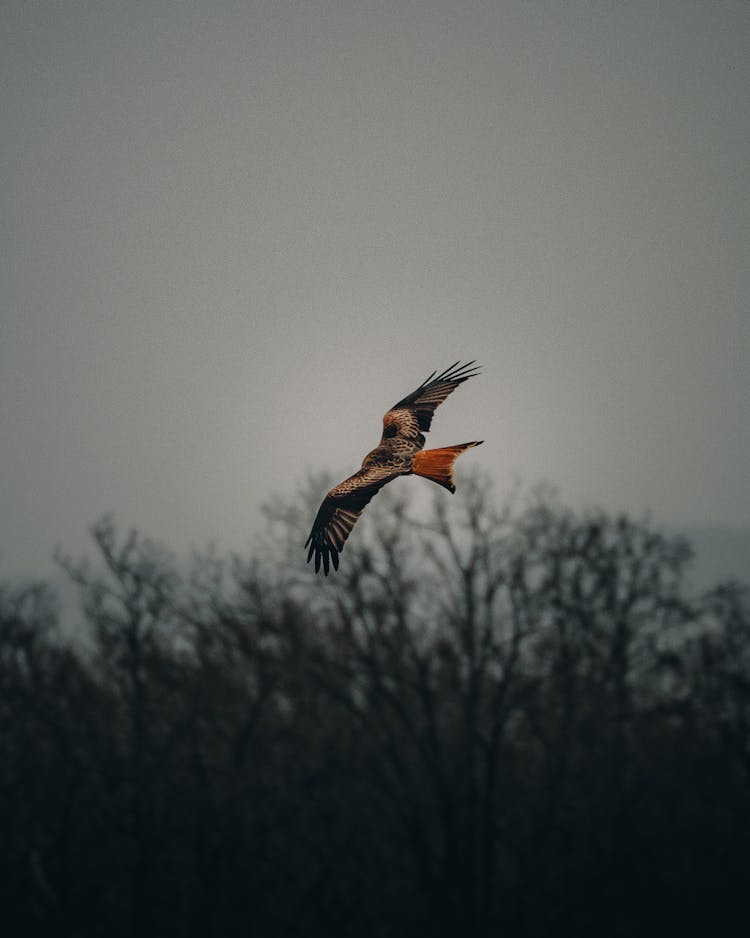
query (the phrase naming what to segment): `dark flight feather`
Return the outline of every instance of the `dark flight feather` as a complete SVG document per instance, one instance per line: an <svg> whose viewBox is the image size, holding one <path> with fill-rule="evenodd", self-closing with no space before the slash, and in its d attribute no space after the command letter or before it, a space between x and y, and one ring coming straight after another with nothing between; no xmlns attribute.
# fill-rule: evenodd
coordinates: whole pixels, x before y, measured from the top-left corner
<svg viewBox="0 0 750 938"><path fill-rule="evenodd" d="M457 362L438 375L434 372L414 391L401 400L392 407L391 411L407 409L412 411L416 419L420 431L425 432L429 431L436 408L462 383L478 373L478 367L473 367L476 363L472 361L462 366Z"/></svg>
<svg viewBox="0 0 750 938"><path fill-rule="evenodd" d="M360 515L375 494L388 482L399 474L380 467L375 467L375 471L371 469L362 469L329 491L320 507L305 545L309 549L307 559L308 563L315 554L315 571L318 572L322 563L325 576L329 571L329 561L333 564L334 570L338 570L339 554L343 549L344 544Z"/></svg>

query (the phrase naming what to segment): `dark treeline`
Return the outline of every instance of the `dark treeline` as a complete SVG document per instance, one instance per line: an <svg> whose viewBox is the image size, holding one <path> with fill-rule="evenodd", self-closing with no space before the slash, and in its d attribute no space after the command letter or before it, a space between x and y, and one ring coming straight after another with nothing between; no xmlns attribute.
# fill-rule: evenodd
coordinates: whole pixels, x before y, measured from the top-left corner
<svg viewBox="0 0 750 938"><path fill-rule="evenodd" d="M547 495L501 505L477 477L452 499L441 491L416 521L406 499L415 489L381 493L349 541L338 575L318 579L299 561L313 509L307 499L268 506L269 536L249 561L205 553L186 572L158 546L103 519L95 527L92 561L62 560L80 590L80 624L71 637L60 630L55 598L44 584L0 591L0 891L4 934L71 938L387 936L627 936L725 933L746 904L750 852L750 611L745 591L734 583L694 596L687 583L690 547L644 522L593 512L576 515Z"/></svg>

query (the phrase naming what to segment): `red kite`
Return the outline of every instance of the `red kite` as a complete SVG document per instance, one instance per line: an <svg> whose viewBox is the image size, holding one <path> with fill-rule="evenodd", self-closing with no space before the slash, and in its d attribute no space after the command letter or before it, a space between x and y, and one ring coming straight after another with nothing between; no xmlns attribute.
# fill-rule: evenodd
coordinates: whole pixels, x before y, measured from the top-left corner
<svg viewBox="0 0 750 938"><path fill-rule="evenodd" d="M308 563L315 554L315 572L319 571L322 562L325 576L329 571L329 560L338 569L339 555L349 534L366 505L383 486L399 476L414 474L425 477L454 493L453 463L465 449L480 445L481 440L442 448L422 451L425 441L423 433L429 431L435 410L459 385L479 372L472 361L462 367L459 361L438 375L434 372L414 391L394 405L383 417L383 432L379 445L365 457L360 470L330 490L321 504L305 546L309 544Z"/></svg>

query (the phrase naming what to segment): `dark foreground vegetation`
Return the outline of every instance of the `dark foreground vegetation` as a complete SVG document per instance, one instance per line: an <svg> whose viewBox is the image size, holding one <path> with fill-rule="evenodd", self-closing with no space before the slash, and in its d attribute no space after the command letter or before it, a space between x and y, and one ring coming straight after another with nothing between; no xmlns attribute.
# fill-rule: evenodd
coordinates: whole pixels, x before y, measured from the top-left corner
<svg viewBox="0 0 750 938"><path fill-rule="evenodd" d="M450 499L442 491L417 523L407 503L381 493L349 541L337 576L317 579L300 561L312 511L306 500L269 506L269 538L251 560L196 557L188 574L150 541L120 534L108 518L95 525L93 562L63 561L80 589L80 624L71 638L60 633L54 597L44 585L0 592L0 929L9 936L334 938L608 936L731 934L747 903L750 837L750 611L745 591L729 583L696 597L685 583L690 548L644 523L597 513L577 516L543 495L521 505L499 504L480 479Z"/></svg>

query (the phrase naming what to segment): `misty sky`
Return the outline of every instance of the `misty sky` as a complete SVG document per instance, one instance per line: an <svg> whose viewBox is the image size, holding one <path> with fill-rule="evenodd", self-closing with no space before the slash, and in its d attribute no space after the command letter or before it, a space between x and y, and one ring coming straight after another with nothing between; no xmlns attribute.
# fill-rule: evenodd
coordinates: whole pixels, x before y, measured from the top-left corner
<svg viewBox="0 0 750 938"><path fill-rule="evenodd" d="M517 477L529 484L548 479L575 506L600 505L671 523L750 525L750 313L749 309L750 5L746 0L427 2L293 2L4 0L0 5L1 152L0 253L0 574L46 571L54 544L84 550L87 527L104 511L181 551L214 538L222 548L248 548L260 523L259 505L274 493L291 494L310 469L348 475L378 440L382 413L432 371L459 359L479 359L485 369L439 409L429 441L436 446L484 437L486 444L463 459L491 470L502 492Z"/></svg>

